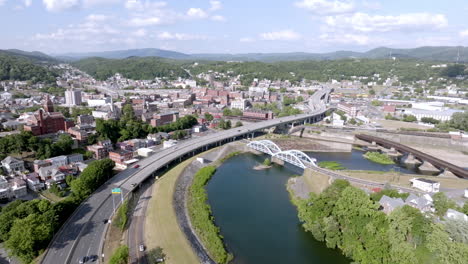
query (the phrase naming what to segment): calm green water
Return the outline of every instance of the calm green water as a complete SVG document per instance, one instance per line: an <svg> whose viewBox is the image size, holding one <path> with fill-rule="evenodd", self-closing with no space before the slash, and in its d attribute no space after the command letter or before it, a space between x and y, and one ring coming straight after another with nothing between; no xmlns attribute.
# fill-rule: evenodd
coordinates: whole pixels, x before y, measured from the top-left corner
<svg viewBox="0 0 468 264"><path fill-rule="evenodd" d="M351 263L339 251L326 248L325 243L316 241L311 234L304 231L299 222L296 209L290 201L286 187L286 183L289 177L295 174L302 174L300 170L289 166L285 167L275 166L271 169L258 171L251 169L258 163L263 161L266 156L257 156L250 154L245 154L230 159L221 165L207 186L209 200L216 223L220 227L229 251L235 255L234 264L260 264L283 263L299 264L306 263L329 263L338 264Z"/></svg>

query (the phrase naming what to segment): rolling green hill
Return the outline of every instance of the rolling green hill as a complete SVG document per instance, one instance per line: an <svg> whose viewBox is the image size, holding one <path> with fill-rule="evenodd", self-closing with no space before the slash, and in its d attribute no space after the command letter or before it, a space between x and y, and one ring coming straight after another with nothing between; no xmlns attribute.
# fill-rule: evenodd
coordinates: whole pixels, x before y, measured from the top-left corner
<svg viewBox="0 0 468 264"><path fill-rule="evenodd" d="M145 49L138 49L84 53L72 53L57 55L57 58L71 60L75 60L92 57L97 57L117 59L121 59L129 57L157 57L181 60L202 60L225 61L259 61L266 62L289 61L312 60L331 60L356 58L382 59L391 57L404 58L411 58L415 59L433 61L454 62L458 61L463 62L468 62L468 47L447 47L442 46L438 47L422 47L410 49L397 49L382 47L370 50L366 52L342 51L338 51L326 53L312 53L302 52L280 53L252 53L230 54L216 53L188 54L172 51L151 48Z"/></svg>
<svg viewBox="0 0 468 264"><path fill-rule="evenodd" d="M55 82L57 74L44 66L39 64L39 57L34 55L28 54L17 54L14 52L4 51L0 51L0 81L8 80L31 81L32 83L43 82L51 84Z"/></svg>
<svg viewBox="0 0 468 264"><path fill-rule="evenodd" d="M181 63L179 62L161 58L151 57L138 58L137 56L124 59L87 58L73 63L74 66L86 72L99 80L104 80L116 73L121 73L124 77L132 79L147 80L153 79L156 77L164 77L175 78L180 77L189 77L189 74L181 68Z"/></svg>

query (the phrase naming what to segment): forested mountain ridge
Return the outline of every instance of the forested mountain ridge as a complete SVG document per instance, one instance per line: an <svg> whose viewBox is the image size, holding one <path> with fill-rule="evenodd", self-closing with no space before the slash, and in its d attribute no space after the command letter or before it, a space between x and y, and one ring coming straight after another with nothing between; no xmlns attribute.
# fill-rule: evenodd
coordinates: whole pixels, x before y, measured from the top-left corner
<svg viewBox="0 0 468 264"><path fill-rule="evenodd" d="M104 80L118 73L122 74L126 78L142 80L148 80L153 79L156 77L167 77L171 78L184 77L189 77L189 75L181 66L180 62L173 61L166 59L154 57L145 57L141 58L133 57L123 59L88 58L73 63L71 64L81 70L86 72L99 80Z"/></svg>
<svg viewBox="0 0 468 264"><path fill-rule="evenodd" d="M241 53L237 54L221 53L210 53L188 54L174 51L151 48L109 51L82 53L69 53L56 55L56 58L70 60L77 60L92 57L97 57L119 59L131 57L158 57L171 59L194 60L233 61L261 61L266 62L289 61L312 60L335 60L353 58L358 58L381 59L394 57L401 58L410 58L424 60L450 62L468 62L468 47L456 46L428 46L409 49L399 49L383 47L376 48L365 52L346 51L338 51L322 53L297 52L281 53Z"/></svg>
<svg viewBox="0 0 468 264"><path fill-rule="evenodd" d="M35 61L33 58L28 58L29 55L19 55L10 52L0 51L0 81L11 80L26 81L30 81L33 83L41 82L50 83L54 83L56 79L57 74L49 69L44 65L38 62L39 58L37 57Z"/></svg>

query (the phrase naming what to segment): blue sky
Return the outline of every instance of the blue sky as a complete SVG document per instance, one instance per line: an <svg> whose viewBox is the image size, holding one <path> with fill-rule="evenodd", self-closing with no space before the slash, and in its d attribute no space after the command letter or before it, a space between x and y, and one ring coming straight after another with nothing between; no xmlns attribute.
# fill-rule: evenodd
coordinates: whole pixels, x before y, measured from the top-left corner
<svg viewBox="0 0 468 264"><path fill-rule="evenodd" d="M0 0L0 49L15 48L26 50L36 50L51 53L98 51L137 48L159 48L191 53L297 52L325 52L339 50L363 51L380 46L403 48L440 45L468 45L468 0L450 0L450 4L439 0L255 0L177 0L169 1L141 0Z"/></svg>

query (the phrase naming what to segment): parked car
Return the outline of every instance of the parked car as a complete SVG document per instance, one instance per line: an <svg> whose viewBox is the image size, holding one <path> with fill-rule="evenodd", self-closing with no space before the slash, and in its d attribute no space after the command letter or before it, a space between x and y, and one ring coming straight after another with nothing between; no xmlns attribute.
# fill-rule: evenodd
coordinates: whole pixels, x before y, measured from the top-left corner
<svg viewBox="0 0 468 264"><path fill-rule="evenodd" d="M146 249L145 248L143 244L140 244L139 247L139 251L142 252Z"/></svg>
<svg viewBox="0 0 468 264"><path fill-rule="evenodd" d="M139 168L140 166L141 165L137 164L132 167L134 168Z"/></svg>
<svg viewBox="0 0 468 264"><path fill-rule="evenodd" d="M88 258L87 256L83 256L81 259L80 257L79 264L83 264L87 262Z"/></svg>

